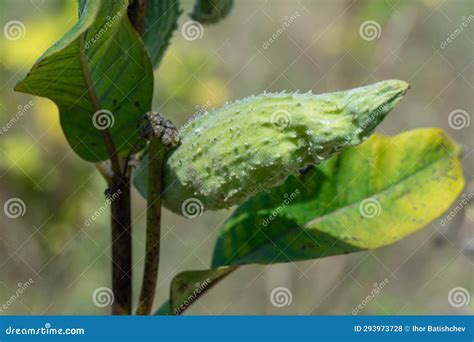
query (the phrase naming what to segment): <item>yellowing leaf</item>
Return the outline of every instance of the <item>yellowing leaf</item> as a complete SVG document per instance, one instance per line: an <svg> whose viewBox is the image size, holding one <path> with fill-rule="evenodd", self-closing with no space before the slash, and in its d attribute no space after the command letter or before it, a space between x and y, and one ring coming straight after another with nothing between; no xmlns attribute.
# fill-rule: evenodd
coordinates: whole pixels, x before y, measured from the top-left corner
<svg viewBox="0 0 474 342"><path fill-rule="evenodd" d="M182 313L183 297L187 300L186 308L198 298L184 283L209 278L213 285L242 264L269 264L311 259L377 248L390 244L424 227L445 212L457 198L465 185L459 158L460 148L440 129L419 129L390 137L374 135L363 144L349 149L296 177L292 176L284 184L269 191L260 193L239 207L223 225L214 253L212 268L206 271L191 271L180 273L176 278L181 287L172 287L170 301L157 313Z"/></svg>
<svg viewBox="0 0 474 342"><path fill-rule="evenodd" d="M303 260L367 249L374 249L394 242L425 226L448 209L464 187L464 180L458 156L460 149L441 129L420 129L403 133L393 137L374 135L362 145L349 149L321 164L314 169L298 177L290 177L285 184L266 193L259 194L237 209L234 215L224 224L215 251L213 266L253 263L262 264Z"/></svg>

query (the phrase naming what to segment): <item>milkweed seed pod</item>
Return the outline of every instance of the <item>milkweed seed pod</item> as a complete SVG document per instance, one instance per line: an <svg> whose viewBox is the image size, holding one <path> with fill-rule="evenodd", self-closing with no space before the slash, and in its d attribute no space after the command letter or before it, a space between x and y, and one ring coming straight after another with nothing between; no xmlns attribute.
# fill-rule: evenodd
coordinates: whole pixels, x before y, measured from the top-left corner
<svg viewBox="0 0 474 342"><path fill-rule="evenodd" d="M389 112L401 99L409 87L407 83L399 80L388 80L370 85L349 90L318 95L291 93L266 93L227 104L221 108L198 116L180 130L182 144L168 156L165 167L165 182L164 205L175 213L186 215L182 211L182 204L192 199L200 206L199 210L218 210L242 203L245 199L259 192L281 184L289 175L294 174L308 165L317 163L328 158L345 147L357 145L364 141Z"/></svg>

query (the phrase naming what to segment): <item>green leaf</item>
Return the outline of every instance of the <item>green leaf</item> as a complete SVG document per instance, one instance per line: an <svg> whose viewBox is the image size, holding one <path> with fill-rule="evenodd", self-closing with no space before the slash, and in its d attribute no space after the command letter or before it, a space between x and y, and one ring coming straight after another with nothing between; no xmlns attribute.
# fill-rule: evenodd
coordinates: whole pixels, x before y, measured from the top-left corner
<svg viewBox="0 0 474 342"><path fill-rule="evenodd" d="M165 51L168 46L174 30L177 28L177 21L182 12L179 6L179 0L150 0L147 6L146 11L143 39L146 48L150 56L154 68L157 68L163 57Z"/></svg>
<svg viewBox="0 0 474 342"><path fill-rule="evenodd" d="M389 137L375 135L362 145L349 149L321 164L314 169L298 177L291 177L285 184L266 193L262 193L242 205L223 226L214 252L213 267L251 263L264 264L310 259L368 249L373 249L390 244L422 228L444 212L458 196L464 185L462 170L458 159L459 147L439 129L420 129Z"/></svg>
<svg viewBox="0 0 474 342"><path fill-rule="evenodd" d="M377 248L390 244L422 228L446 211L464 188L464 180L459 160L460 149L441 129L419 129L390 137L375 135L361 145L351 148L296 177L290 177L283 185L259 194L240 206L221 228L211 266L214 270L185 272L187 277L193 272L203 277L223 266L249 264L268 264L312 259ZM184 296L189 296L189 292L174 290L171 301L173 310L179 306ZM186 280L181 276L180 283Z"/></svg>
<svg viewBox="0 0 474 342"><path fill-rule="evenodd" d="M110 136L119 155L126 155L137 138L136 127L138 117L150 110L153 90L153 76L151 64L148 55L140 38L131 25L127 16L127 0L109 1L88 0L79 2L79 19L75 26L41 56L24 80L17 84L15 90L51 99L59 106L60 119L63 130L70 145L79 156L90 161L106 160L110 157L106 147L104 136Z"/></svg>
<svg viewBox="0 0 474 342"><path fill-rule="evenodd" d="M159 316L166 315L170 315L172 312L171 308L171 304L169 300L165 301L154 314L155 315L161 315Z"/></svg>
<svg viewBox="0 0 474 342"><path fill-rule="evenodd" d="M231 10L233 6L233 0L197 0L192 13L190 14L191 18L195 20L204 24L211 24L216 23L227 16Z"/></svg>
<svg viewBox="0 0 474 342"><path fill-rule="evenodd" d="M170 301L164 304L157 314L161 314L161 315L169 313L176 315L180 314L190 306L194 301L205 293L217 283L235 270L235 267L219 267L211 270L195 271L189 271L181 272L173 278L170 288Z"/></svg>

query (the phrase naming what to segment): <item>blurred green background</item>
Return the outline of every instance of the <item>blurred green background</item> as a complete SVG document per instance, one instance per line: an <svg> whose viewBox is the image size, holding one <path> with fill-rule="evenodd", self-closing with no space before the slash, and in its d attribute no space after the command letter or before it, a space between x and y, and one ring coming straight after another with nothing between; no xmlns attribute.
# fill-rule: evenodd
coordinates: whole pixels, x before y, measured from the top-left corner
<svg viewBox="0 0 474 342"><path fill-rule="evenodd" d="M464 110L469 121L473 112L474 51L474 2L470 0L359 0L277 0L267 1L237 0L229 17L215 26L205 26L202 38L191 41L183 38L181 27L188 19L193 2L183 0L184 14L164 60L155 75L154 108L181 125L196 112L220 106L226 101L265 91L312 91L316 93L346 89L390 78L406 79L412 87L405 99L381 125L378 132L389 135L419 127L442 127L463 146L465 152L462 161L467 181L466 193L474 191L474 122L458 130L449 126L448 117L453 110ZM0 314L107 314L109 309L96 307L91 299L94 289L110 285L110 247L109 214L105 213L89 226L84 223L104 202L104 182L93 166L78 158L69 147L60 129L57 108L51 101L14 92L13 88L41 54L75 23L77 16L76 2L72 0L2 0L0 4L0 23L4 29L0 37L0 125L9 129L0 132L0 205L13 197L22 199L27 209L23 217L11 218L0 211L0 307L14 295L19 287L31 278L33 283ZM370 294L374 285L388 279L388 283L358 314L473 314L473 303L458 309L448 304L448 292L455 287L465 287L472 295L474 288L473 256L474 203L470 203L444 227L439 219L429 227L393 245L378 250L303 262L268 266L245 266L207 293L186 314L348 314ZM165 211L157 306L167 299L171 279L178 272L191 269L204 269L209 265L218 228L231 211L207 212L197 219L188 220ZM134 191L134 291L137 298L143 265L145 201ZM292 293L292 304L277 309L270 302L270 291L279 286L287 287ZM18 37L9 37L4 27L13 20L19 20L24 26ZM375 36L368 37L359 31L367 21L376 21ZM463 22L467 23L450 43L442 44ZM278 38L267 44L275 33Z"/></svg>

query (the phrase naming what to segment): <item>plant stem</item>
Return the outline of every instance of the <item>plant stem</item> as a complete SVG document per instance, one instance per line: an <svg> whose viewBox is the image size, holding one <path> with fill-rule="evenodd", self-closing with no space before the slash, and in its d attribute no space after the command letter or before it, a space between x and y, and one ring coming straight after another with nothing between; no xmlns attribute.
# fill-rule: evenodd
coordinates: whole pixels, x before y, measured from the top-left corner
<svg viewBox="0 0 474 342"><path fill-rule="evenodd" d="M112 202L112 218L111 222L112 232L112 288L115 299L112 308L112 314L117 315L130 315L132 312L132 260L131 209L129 163L130 158L135 148L135 145L123 162L123 172L120 171L120 163L118 160L116 152L111 146L111 139L107 132L103 132L105 141L109 152L114 175L112 181L112 187L113 191L121 191L118 198ZM144 17L148 0L135 0L129 9L131 22L141 36L143 32L144 22Z"/></svg>
<svg viewBox="0 0 474 342"><path fill-rule="evenodd" d="M124 315L131 314L132 294L132 256L131 223L130 183L129 178L122 175L119 157L108 128L104 128L102 133L110 160L111 170L104 168L104 164L96 164L101 174L105 177L109 187L108 190L114 194L113 200L111 206L112 250L112 289L114 296L114 302L112 306L112 314L117 315ZM79 49L80 63L82 73L88 89L88 93L95 111L101 110L101 106L97 95L95 89L87 62L87 57L85 51L85 32L80 37Z"/></svg>
<svg viewBox="0 0 474 342"><path fill-rule="evenodd" d="M130 182L128 178L115 175L113 181L112 189L114 193L111 208L112 213L111 217L112 237L112 288L114 295L114 302L112 308L112 314L117 315L127 315L131 314L132 304L132 254L131 217Z"/></svg>
<svg viewBox="0 0 474 342"><path fill-rule="evenodd" d="M128 7L128 16L133 26L138 33L142 36L144 32L145 19L146 9L147 9L149 0L133 0Z"/></svg>
<svg viewBox="0 0 474 342"><path fill-rule="evenodd" d="M148 203L147 210L146 247L145 262L142 286L139 303L137 310L137 315L148 315L151 313L157 282L160 254L161 207L162 181L162 170L164 155L166 149L159 138L151 138L149 146L149 181L147 203Z"/></svg>
<svg viewBox="0 0 474 342"><path fill-rule="evenodd" d="M95 165L97 169L103 177L106 182L108 186L111 186L113 178L113 172L111 168L110 163L106 162L96 162Z"/></svg>

